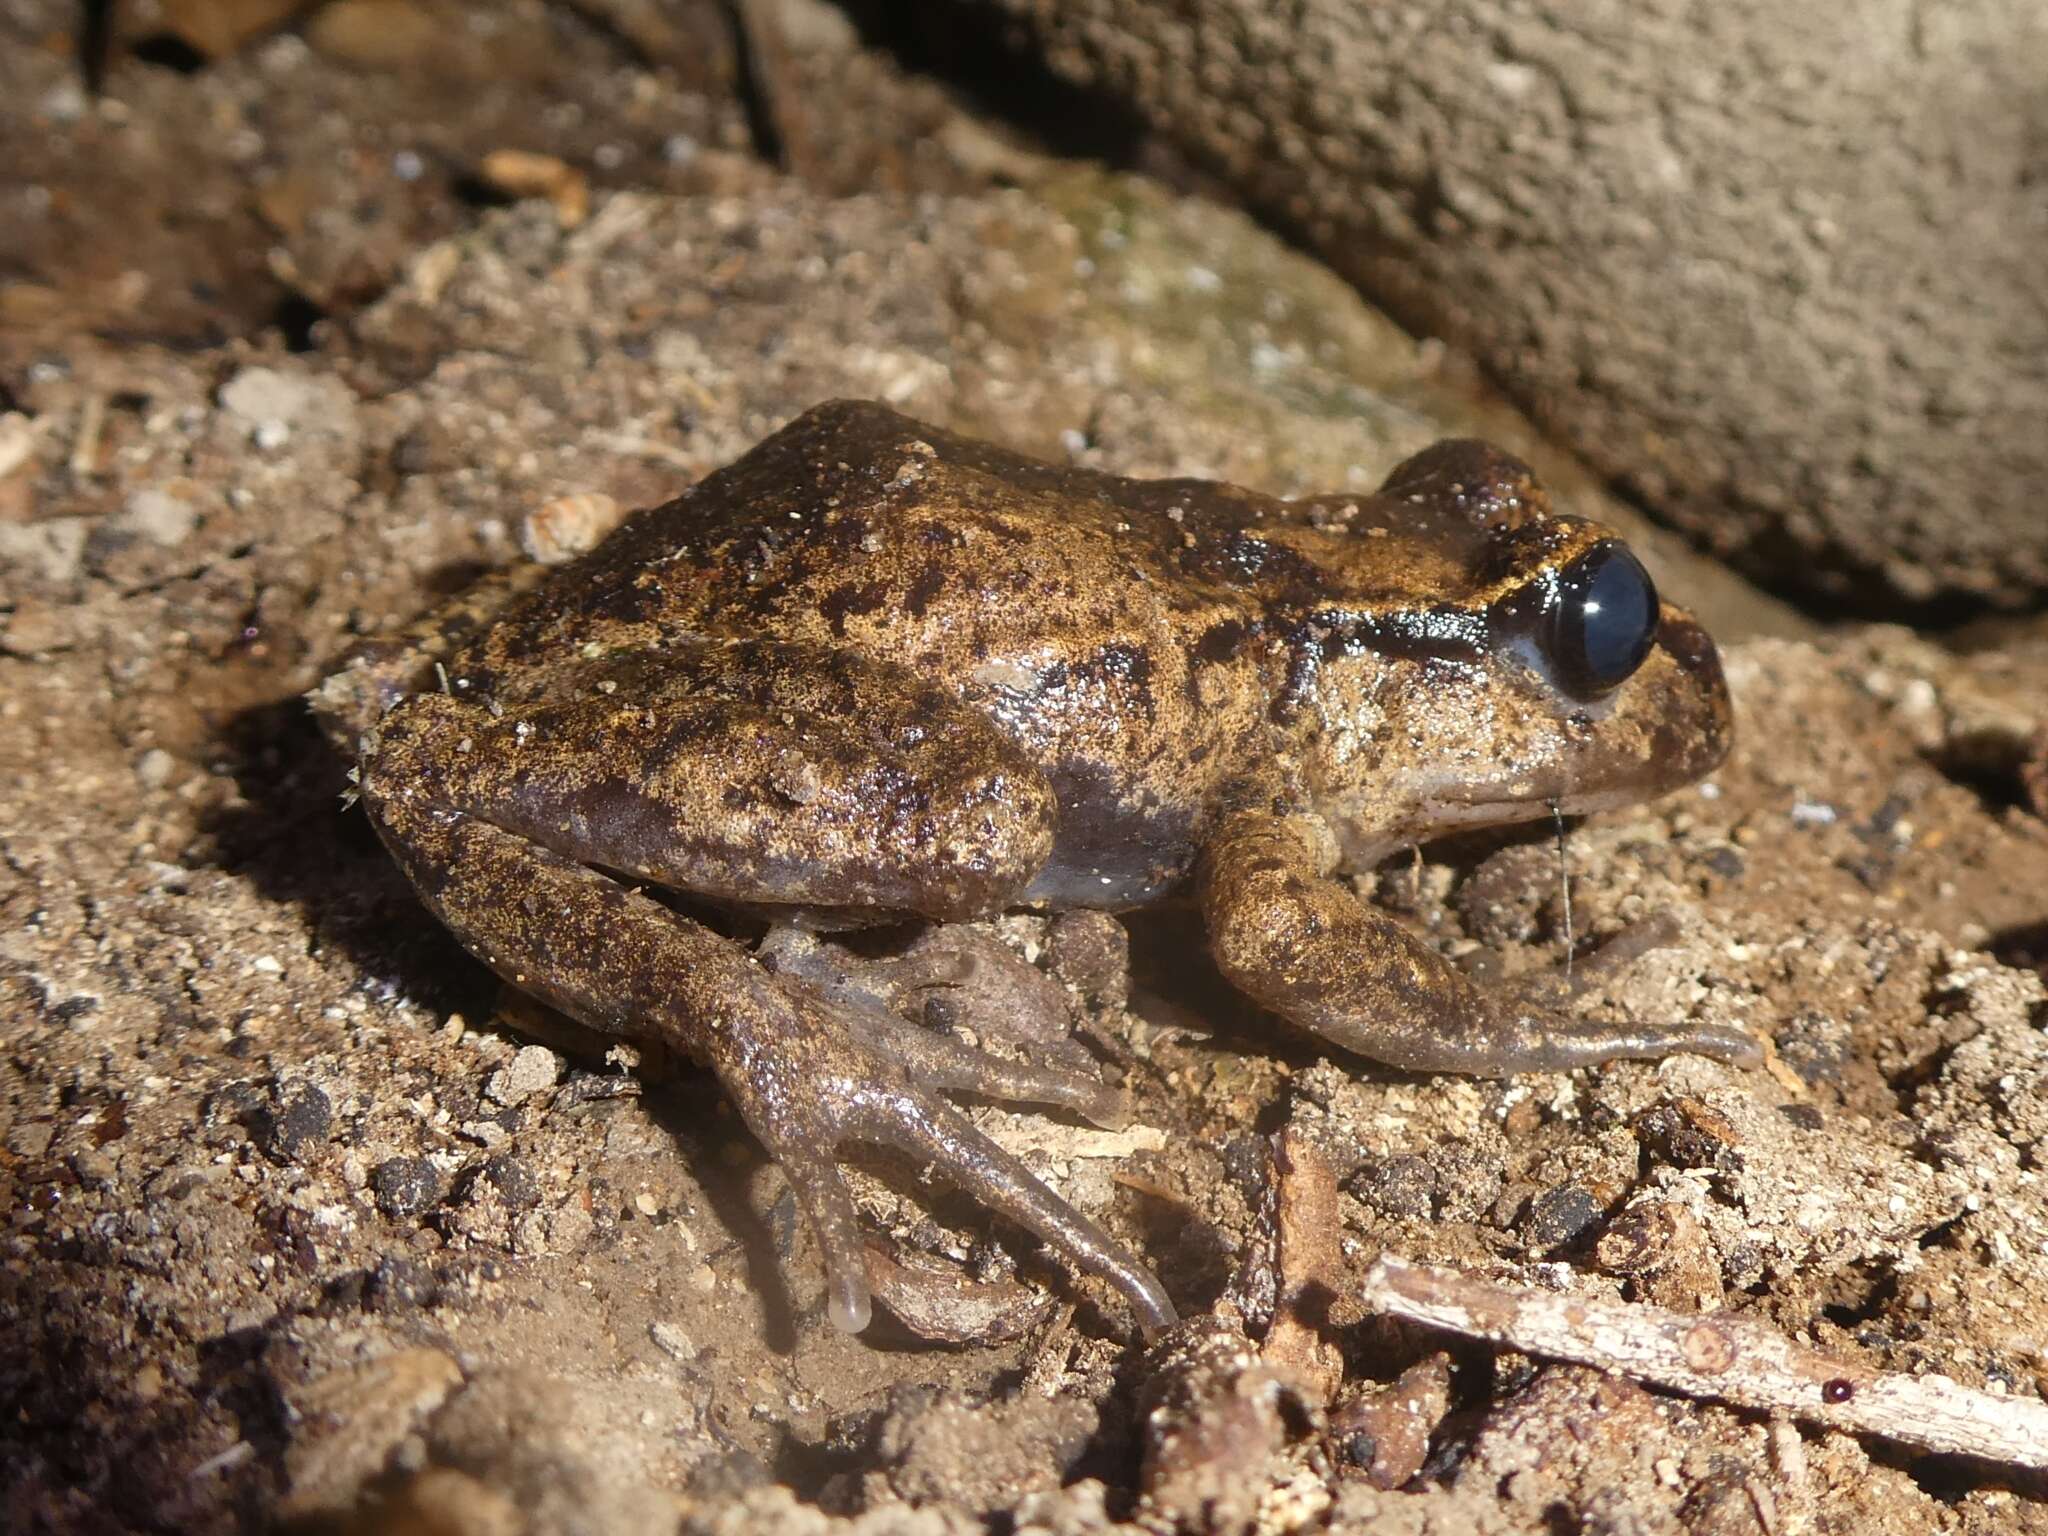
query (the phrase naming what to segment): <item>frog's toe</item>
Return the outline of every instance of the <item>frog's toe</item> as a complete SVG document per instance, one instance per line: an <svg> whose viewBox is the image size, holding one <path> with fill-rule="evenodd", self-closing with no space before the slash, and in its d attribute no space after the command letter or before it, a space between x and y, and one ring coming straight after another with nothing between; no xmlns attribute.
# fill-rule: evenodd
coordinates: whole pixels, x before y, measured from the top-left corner
<svg viewBox="0 0 2048 1536"><path fill-rule="evenodd" d="M1072 1110L1104 1129L1121 1129L1130 1120L1122 1091L1088 1072L998 1056L947 1034L887 1015L862 1014L853 1021L870 1048L904 1068L921 1085L933 1091L971 1093L1005 1101L1048 1105Z"/></svg>
<svg viewBox="0 0 2048 1536"><path fill-rule="evenodd" d="M1147 1338L1175 1322L1177 1315L1160 1282L1148 1269L1090 1219L1053 1193L1020 1161L990 1140L950 1105L917 1090L878 1093L865 1101L848 1134L896 1149L955 1183L986 1207L1013 1220L1122 1292Z"/></svg>
<svg viewBox="0 0 2048 1536"><path fill-rule="evenodd" d="M1731 1026L1707 1022L1666 1024L1548 1019L1528 1020L1501 1040L1492 1068L1496 1073L1566 1070L1616 1059L1656 1060L1679 1054L1697 1054L1739 1066L1759 1066L1763 1059L1762 1047L1750 1034Z"/></svg>
<svg viewBox="0 0 2048 1536"><path fill-rule="evenodd" d="M876 1298L911 1333L923 1339L952 1344L994 1344L1023 1337L1049 1321L1060 1305L1053 1294L1013 1280L970 1280L955 1266L936 1267L920 1262L904 1263L880 1244L870 1240L867 1249L868 1277Z"/></svg>
<svg viewBox="0 0 2048 1536"><path fill-rule="evenodd" d="M1668 1043L1660 1054L1689 1053L1703 1055L1737 1066L1756 1067L1764 1063L1764 1051L1758 1040L1747 1032L1734 1026L1712 1023L1695 1023L1674 1026L1663 1032L1662 1037Z"/></svg>
<svg viewBox="0 0 2048 1536"><path fill-rule="evenodd" d="M1660 912L1628 925L1591 953L1559 967L1539 984L1560 999L1572 999L1624 970L1644 955L1684 943L1684 933L1677 921L1669 912Z"/></svg>
<svg viewBox="0 0 2048 1536"><path fill-rule="evenodd" d="M861 1333L871 1321L872 1309L865 1248L854 1204L832 1156L780 1148L776 1158L796 1197L820 1246L827 1282L827 1316L835 1328L850 1334Z"/></svg>

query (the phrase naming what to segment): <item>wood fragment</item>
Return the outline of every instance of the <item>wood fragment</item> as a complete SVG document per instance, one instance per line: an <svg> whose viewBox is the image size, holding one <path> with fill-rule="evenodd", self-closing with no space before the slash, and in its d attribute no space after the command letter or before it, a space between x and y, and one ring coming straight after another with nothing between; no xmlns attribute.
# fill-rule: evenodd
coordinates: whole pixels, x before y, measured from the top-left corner
<svg viewBox="0 0 2048 1536"><path fill-rule="evenodd" d="M515 149L499 149L486 154L478 167L484 182L515 198L538 197L546 199L553 207L559 227L566 230L580 226L589 215L591 196L588 180L581 171L555 156Z"/></svg>
<svg viewBox="0 0 2048 1536"><path fill-rule="evenodd" d="M1832 1359L1756 1322L1722 1315L1689 1315L1652 1307L1501 1285L1458 1271L1382 1256L1365 1276L1361 1298L1372 1311L1553 1359L1590 1365L1687 1395L1795 1417L1827 1428L1888 1439L1937 1452L1968 1456L2048 1471L2048 1403L1969 1389L1945 1377L1882 1373Z"/></svg>
<svg viewBox="0 0 2048 1536"><path fill-rule="evenodd" d="M1290 1125L1271 1136L1268 1146L1268 1184L1274 1200L1275 1293L1272 1317L1260 1351L1265 1363L1293 1374L1314 1402L1327 1403L1345 1378L1342 1351L1329 1328L1329 1310L1342 1285L1341 1231L1338 1182L1329 1163L1302 1132Z"/></svg>
<svg viewBox="0 0 2048 1536"><path fill-rule="evenodd" d="M916 1337L944 1343L987 1346L1025 1336L1047 1322L1059 1306L1055 1297L1015 1281L974 1281L958 1270L927 1259L900 1259L872 1240L864 1248L866 1271L874 1295Z"/></svg>
<svg viewBox="0 0 2048 1536"><path fill-rule="evenodd" d="M101 438L105 420L106 398L95 391L86 395L80 406L79 419L68 467L75 480L88 480L97 473Z"/></svg>

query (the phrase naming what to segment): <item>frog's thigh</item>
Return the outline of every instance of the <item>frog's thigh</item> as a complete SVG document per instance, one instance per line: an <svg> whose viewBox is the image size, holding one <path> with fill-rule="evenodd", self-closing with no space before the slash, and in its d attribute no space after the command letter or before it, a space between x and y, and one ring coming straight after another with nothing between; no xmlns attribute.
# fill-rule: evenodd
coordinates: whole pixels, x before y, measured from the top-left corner
<svg viewBox="0 0 2048 1536"><path fill-rule="evenodd" d="M364 771L386 783L429 784L437 799L576 859L674 888L734 902L850 907L954 919L997 911L1026 887L1050 854L1056 802L1044 775L988 718L890 664L812 648L751 642L607 657L559 676L540 703L500 706L440 694L415 695L384 717Z"/></svg>
<svg viewBox="0 0 2048 1536"><path fill-rule="evenodd" d="M1521 1071L1556 1070L1616 1058L1654 1058L1687 1051L1744 1061L1756 1059L1756 1047L1746 1036L1711 1025L1652 1026L1579 1021L1544 1009L1495 1001L1439 955L1328 876L1317 856L1314 826L1276 815L1249 812L1229 819L1205 852L1198 890L1213 953L1226 977L1239 989L1296 1025L1351 1051L1405 1069L1500 1075Z"/></svg>

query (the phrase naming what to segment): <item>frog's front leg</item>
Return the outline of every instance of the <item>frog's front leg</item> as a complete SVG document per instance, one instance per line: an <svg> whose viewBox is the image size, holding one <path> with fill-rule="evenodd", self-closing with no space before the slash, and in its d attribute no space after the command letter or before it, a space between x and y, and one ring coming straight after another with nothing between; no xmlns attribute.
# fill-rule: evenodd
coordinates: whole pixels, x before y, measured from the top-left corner
<svg viewBox="0 0 2048 1536"><path fill-rule="evenodd" d="M1489 1075L1565 1069L1617 1058L1657 1058L1686 1051L1747 1064L1761 1059L1756 1042L1738 1031L1712 1024L1661 1026L1580 1021L1530 1001L1492 998L1443 958L1329 876L1334 854L1327 832L1310 819L1242 812L1228 819L1204 853L1198 893L1213 953L1224 974L1239 989L1296 1025L1347 1049L1403 1069Z"/></svg>
<svg viewBox="0 0 2048 1536"><path fill-rule="evenodd" d="M764 968L742 947L601 870L672 888L802 906L871 906L952 918L990 909L1027 884L1048 847L1052 798L1039 774L986 721L879 663L767 644L731 644L601 659L573 671L530 707L432 694L409 698L385 717L366 744L360 788L375 825L427 903L470 950L514 984L605 1034L658 1038L709 1063L797 1193L825 1257L831 1321L857 1331L870 1316L863 1246L836 1155L844 1141L881 1143L909 1154L1121 1289L1147 1331L1170 1324L1175 1313L1154 1276L937 1095L939 1086L1046 1098L1009 1063L988 1057L979 1076L957 1041L928 1081L930 1061L833 1007L812 988Z"/></svg>

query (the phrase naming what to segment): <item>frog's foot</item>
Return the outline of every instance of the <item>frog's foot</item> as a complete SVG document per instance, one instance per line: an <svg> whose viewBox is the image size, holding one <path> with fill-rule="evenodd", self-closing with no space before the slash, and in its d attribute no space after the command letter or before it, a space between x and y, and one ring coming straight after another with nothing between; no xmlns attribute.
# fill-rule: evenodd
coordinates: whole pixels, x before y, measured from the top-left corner
<svg viewBox="0 0 2048 1536"><path fill-rule="evenodd" d="M949 1180L984 1206L1015 1221L1123 1293L1147 1337L1174 1322L1176 1314L1157 1278L1098 1226L1047 1188L1025 1165L986 1136L936 1092L950 1087L1046 1101L1060 1089L1040 1075L948 1041L946 1054L920 1054L867 1016L833 1019L819 1001L790 997L805 1020L791 1069L776 1072L770 1082L728 1080L746 1118L784 1170L819 1241L827 1275L828 1317L840 1329L858 1333L870 1319L869 1280L863 1239L839 1166L839 1148L848 1141L881 1146L904 1154L922 1170ZM927 1034L898 1020L894 1031ZM1002 1084L1011 1081L1022 1091L1012 1094ZM787 1015L773 1029L787 1031Z"/></svg>
<svg viewBox="0 0 2048 1536"><path fill-rule="evenodd" d="M1069 1035L1070 1012L1058 986L987 933L946 925L926 929L894 955L867 958L795 926L773 927L755 952L779 974L801 980L834 1006L871 1049L899 1064L927 1089L1068 1108L1106 1129L1121 1129L1129 1120L1122 1092L1098 1077L1091 1058ZM1002 1041L1023 1058L982 1049L976 1041Z"/></svg>
<svg viewBox="0 0 2048 1536"><path fill-rule="evenodd" d="M1247 994L1299 1026L1350 1050L1407 1070L1460 1072L1488 1076L1559 1070L1620 1058L1652 1059L1687 1051L1749 1066L1762 1060L1758 1043L1741 1032L1716 1024L1653 1025L1578 1020L1557 1009L1554 982L1535 982L1521 1001L1497 1001L1390 918L1362 904L1351 891L1328 878L1317 856L1318 839L1289 817L1247 812L1231 818L1206 851L1198 889L1213 952L1226 977Z"/></svg>
<svg viewBox="0 0 2048 1536"><path fill-rule="evenodd" d="M1698 1054L1740 1065L1761 1065L1762 1051L1751 1035L1728 1026L1709 1023L1654 1024L1578 1020L1563 1010L1573 999L1609 980L1647 953L1681 943L1684 934L1669 913L1660 913L1626 927L1589 955L1526 981L1492 1006L1495 1017L1489 1033L1498 1046L1517 1054L1528 1070L1562 1070L1612 1059L1657 1059L1674 1054Z"/></svg>
<svg viewBox="0 0 2048 1536"><path fill-rule="evenodd" d="M772 1053L787 1066L764 1093L759 1079L727 1080L746 1118L784 1169L819 1239L827 1274L829 1318L844 1331L859 1331L869 1321L869 1274L864 1245L839 1168L839 1147L849 1141L882 1146L904 1154L922 1170L948 1179L997 1214L1006 1215L1122 1291L1147 1336L1174 1321L1174 1310L1155 1277L1094 1223L1049 1190L1023 1163L992 1141L939 1095L950 1091L1068 1107L1108 1126L1124 1121L1121 1093L1091 1075L999 1057L890 1013L848 979L842 951L783 929L763 945L778 969L762 977L779 991L784 1007L763 1007L752 1027L777 1040Z"/></svg>

